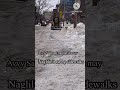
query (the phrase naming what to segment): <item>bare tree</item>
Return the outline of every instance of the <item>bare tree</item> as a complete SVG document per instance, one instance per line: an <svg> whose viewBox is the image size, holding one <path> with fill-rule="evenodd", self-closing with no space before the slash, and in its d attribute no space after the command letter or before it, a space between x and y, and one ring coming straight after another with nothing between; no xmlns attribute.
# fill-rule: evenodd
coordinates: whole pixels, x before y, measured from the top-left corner
<svg viewBox="0 0 120 90"><path fill-rule="evenodd" d="M45 11L46 11L53 7L50 3L50 0L36 0L36 6L39 13L42 14L44 10Z"/></svg>

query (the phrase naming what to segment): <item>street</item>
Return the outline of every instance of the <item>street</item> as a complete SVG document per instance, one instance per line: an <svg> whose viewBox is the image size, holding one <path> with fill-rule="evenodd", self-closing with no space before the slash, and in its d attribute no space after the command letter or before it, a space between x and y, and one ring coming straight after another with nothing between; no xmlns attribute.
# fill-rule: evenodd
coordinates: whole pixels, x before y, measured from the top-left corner
<svg viewBox="0 0 120 90"><path fill-rule="evenodd" d="M85 64L81 63L83 64L77 63L71 64L65 63L67 64L47 64L45 65L38 63L38 60L48 60L46 59L53 60L64 61L71 60L75 61L76 60L81 60L82 62L85 61L85 26L83 23L79 23L76 28L73 28L73 24L68 24L68 26L64 28L61 29L63 30L50 30L50 25L49 25L46 27L38 25L35 26L35 57L36 55L35 75L36 84L35 89L38 90L85 90ZM58 54L53 55L49 53L47 53L42 55L39 53L46 52L44 51L55 52L77 52L76 56L72 54L68 55L56 55Z"/></svg>

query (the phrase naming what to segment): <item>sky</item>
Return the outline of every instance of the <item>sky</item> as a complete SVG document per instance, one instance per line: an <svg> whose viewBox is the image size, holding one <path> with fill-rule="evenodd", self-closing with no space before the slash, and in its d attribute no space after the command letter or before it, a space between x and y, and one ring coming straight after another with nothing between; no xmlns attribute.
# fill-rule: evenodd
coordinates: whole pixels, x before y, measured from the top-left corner
<svg viewBox="0 0 120 90"><path fill-rule="evenodd" d="M50 10L50 11L54 9L56 7L56 3L57 4L61 1L59 0L47 0L51 2L48 2L53 6ZM35 0L37 1L39 0Z"/></svg>
<svg viewBox="0 0 120 90"><path fill-rule="evenodd" d="M58 4L59 0L50 0L50 2L53 6L52 10L54 7L55 9L56 4Z"/></svg>

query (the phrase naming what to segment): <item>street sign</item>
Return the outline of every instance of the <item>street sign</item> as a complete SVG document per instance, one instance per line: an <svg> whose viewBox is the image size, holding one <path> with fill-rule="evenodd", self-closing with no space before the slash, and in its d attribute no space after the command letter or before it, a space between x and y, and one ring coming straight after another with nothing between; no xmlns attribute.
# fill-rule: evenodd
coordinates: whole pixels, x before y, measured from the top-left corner
<svg viewBox="0 0 120 90"><path fill-rule="evenodd" d="M80 8L80 4L78 3L74 3L73 6L74 9L77 10Z"/></svg>
<svg viewBox="0 0 120 90"><path fill-rule="evenodd" d="M61 9L59 13L60 14L60 18L62 18L63 17L63 13Z"/></svg>

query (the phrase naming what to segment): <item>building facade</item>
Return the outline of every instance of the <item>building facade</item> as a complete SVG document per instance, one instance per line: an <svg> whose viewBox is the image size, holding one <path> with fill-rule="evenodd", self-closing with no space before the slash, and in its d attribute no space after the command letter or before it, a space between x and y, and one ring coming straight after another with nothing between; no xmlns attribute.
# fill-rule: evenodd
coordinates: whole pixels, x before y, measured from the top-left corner
<svg viewBox="0 0 120 90"><path fill-rule="evenodd" d="M82 13L78 13L80 12L76 13L79 15L77 15L78 19L78 21L80 21L81 15L84 13L85 9L85 0L60 0L60 5L64 13L64 15L65 19L69 21L69 20L71 17L72 11L74 11L73 4L76 2L80 3L80 9L77 11L82 11Z"/></svg>
<svg viewBox="0 0 120 90"><path fill-rule="evenodd" d="M73 10L74 10L73 7L74 2L75 4L75 0L60 0L60 3L63 8L65 12L69 12Z"/></svg>
<svg viewBox="0 0 120 90"><path fill-rule="evenodd" d="M82 10L83 12L85 5L85 0L60 0L60 3L62 7L66 12L73 11L74 9L73 8L73 4L76 2L80 3L80 10Z"/></svg>

